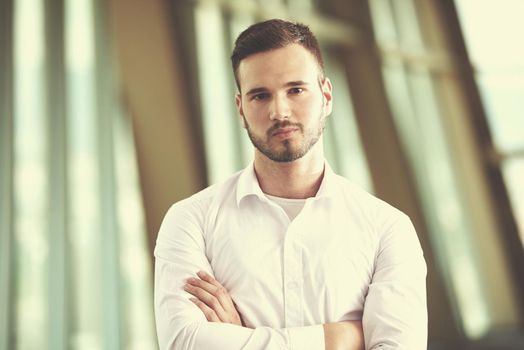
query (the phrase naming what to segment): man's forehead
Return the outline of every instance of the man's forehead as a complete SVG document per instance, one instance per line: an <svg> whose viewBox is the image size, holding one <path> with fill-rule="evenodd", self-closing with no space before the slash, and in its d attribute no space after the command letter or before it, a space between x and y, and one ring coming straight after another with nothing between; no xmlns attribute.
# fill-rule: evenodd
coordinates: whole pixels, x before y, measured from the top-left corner
<svg viewBox="0 0 524 350"><path fill-rule="evenodd" d="M243 90L268 85L284 85L289 82L296 81L312 82L316 80L320 73L320 68L316 59L310 52L301 46L296 44L292 44L285 47L269 51L258 53L247 57L240 62L238 69L238 77Z"/></svg>

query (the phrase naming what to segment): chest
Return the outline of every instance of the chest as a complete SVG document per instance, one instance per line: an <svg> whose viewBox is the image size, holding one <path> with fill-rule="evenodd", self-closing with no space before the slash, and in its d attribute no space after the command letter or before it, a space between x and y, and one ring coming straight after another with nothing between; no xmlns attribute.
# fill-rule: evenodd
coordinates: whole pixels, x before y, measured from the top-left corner
<svg viewBox="0 0 524 350"><path fill-rule="evenodd" d="M363 220L341 207L318 207L307 205L291 223L282 209L261 203L257 208L248 210L224 210L220 212L206 240L206 253L216 276L231 293L241 294L247 291L258 291L262 294L278 298L286 293L286 288L294 287L303 298L329 298L334 301L352 295L357 299L362 298L372 277L377 246L373 229Z"/></svg>

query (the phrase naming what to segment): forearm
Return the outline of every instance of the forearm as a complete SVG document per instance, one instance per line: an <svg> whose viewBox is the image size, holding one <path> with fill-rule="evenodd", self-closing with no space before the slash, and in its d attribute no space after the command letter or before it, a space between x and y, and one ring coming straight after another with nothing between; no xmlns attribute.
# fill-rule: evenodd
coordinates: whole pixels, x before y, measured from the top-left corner
<svg viewBox="0 0 524 350"><path fill-rule="evenodd" d="M227 303L220 303L216 302L224 299L217 291L204 284L199 285L208 287L207 293L215 294L217 301L213 302L208 299L193 289L189 289L194 295L189 294L184 289L183 281L172 277L183 275L192 275L188 272L176 270L174 264L157 257L155 267L155 316L160 349L178 350L203 349L242 349L249 350L276 349L280 350L285 349L317 350L324 348L324 333L321 325L316 326L278 329L278 328L260 327L253 329L227 323L227 319L234 319L234 317L226 317L229 312L237 312L234 308L225 307ZM210 314L202 304L191 301L190 297L198 297L209 303L208 308L222 311L210 316L210 320L205 318ZM214 316L219 316L220 322L213 322ZM194 274L193 280L197 278Z"/></svg>
<svg viewBox="0 0 524 350"><path fill-rule="evenodd" d="M160 349L178 350L179 349L201 349L262 350L264 349L273 350L291 349L312 350L324 349L324 335L322 325L317 326L297 327L278 329L267 327L259 327L252 329L230 324L204 321L189 324L180 329L174 334L169 334L169 332L162 332L166 337L158 336L161 341ZM168 330L168 325L164 325L164 330ZM157 326L162 327L162 325L157 324Z"/></svg>
<svg viewBox="0 0 524 350"><path fill-rule="evenodd" d="M247 341L252 345L261 343L260 337L269 337L273 340L279 341L282 345L275 344L278 348L289 349L323 349L334 350L338 349L351 350L362 350L364 342L363 338L362 323L359 319L354 321L343 321L314 326L297 327L279 330L263 327L255 329L249 337L253 341ZM190 299L202 312L211 324L211 329L213 323L232 324L241 327L241 316L226 288L212 276L203 271L197 272L198 278L188 278L184 290L193 295ZM216 348L215 336L210 336L211 341ZM227 344L227 348L236 348L235 344ZM232 339L238 336L232 333ZM261 342L267 345L267 339ZM203 349L208 344L202 344ZM224 334L218 336L223 339ZM226 347L225 343L220 347ZM234 327L229 330L234 331Z"/></svg>
<svg viewBox="0 0 524 350"><path fill-rule="evenodd" d="M176 337L171 337L161 344L160 348L172 350L185 349L204 349L213 348L255 350L289 349L314 350L320 349L333 350L360 350L364 349L361 321L346 321L321 325L276 329L268 327L260 327L252 329L230 324L204 321L188 325L179 331Z"/></svg>
<svg viewBox="0 0 524 350"><path fill-rule="evenodd" d="M364 338L362 326L362 321L343 321L341 322L323 324L325 343L325 350L364 350Z"/></svg>

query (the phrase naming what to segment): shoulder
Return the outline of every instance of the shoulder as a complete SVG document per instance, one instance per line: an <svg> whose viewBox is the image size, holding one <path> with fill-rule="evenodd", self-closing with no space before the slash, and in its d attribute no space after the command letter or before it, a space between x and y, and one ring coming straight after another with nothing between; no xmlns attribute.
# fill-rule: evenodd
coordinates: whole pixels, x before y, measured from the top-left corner
<svg viewBox="0 0 524 350"><path fill-rule="evenodd" d="M376 258L382 256L381 262L402 261L410 259L419 263L422 269L424 268L421 245L414 226L409 216L392 205L361 188L342 177L339 177L343 195L349 209L359 217L366 221L366 226L370 228L374 235L377 241L376 252Z"/></svg>
<svg viewBox="0 0 524 350"><path fill-rule="evenodd" d="M192 221L202 226L203 226L207 218L215 207L219 207L225 200L227 200L231 193L235 193L239 175L242 172L237 172L225 180L219 183L211 185L194 194L189 197L174 203L167 211L163 221L162 225L173 221L182 222Z"/></svg>
<svg viewBox="0 0 524 350"><path fill-rule="evenodd" d="M408 216L394 206L372 194L345 178L339 175L336 175L337 182L339 187L342 198L346 205L350 207L350 210L355 211L364 217L375 226L382 226L397 220L409 220Z"/></svg>
<svg viewBox="0 0 524 350"><path fill-rule="evenodd" d="M377 245L377 252L394 243L400 243L405 246L412 246L415 251L419 250L419 240L414 226L409 216L394 206L372 194L346 179L337 175L342 200L350 216L368 230L374 238Z"/></svg>
<svg viewBox="0 0 524 350"><path fill-rule="evenodd" d="M221 183L212 185L190 196L171 205L164 217L159 230L156 241L155 252L155 257L172 257L174 248L179 249L196 246L204 250L206 226L212 214L214 206L220 206L220 202L224 200L224 193L234 192L237 174L235 174Z"/></svg>

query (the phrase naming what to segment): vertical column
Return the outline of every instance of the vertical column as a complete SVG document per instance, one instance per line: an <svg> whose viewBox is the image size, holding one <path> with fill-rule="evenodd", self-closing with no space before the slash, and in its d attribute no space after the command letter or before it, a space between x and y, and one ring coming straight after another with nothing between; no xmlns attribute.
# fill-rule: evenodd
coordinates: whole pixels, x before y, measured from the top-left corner
<svg viewBox="0 0 524 350"><path fill-rule="evenodd" d="M173 202L186 197L204 187L206 183L205 159L202 152L199 107L191 104L197 100L195 93L189 91L196 86L196 80L188 71L194 71L197 61L194 49L193 29L183 27L192 23L192 2L181 1L167 2L159 0L143 1L112 0L107 4L110 5L111 21L119 71L119 82L126 105L133 122L138 158L138 163L143 195L151 256L160 224L167 209ZM169 22L168 12L172 8L176 15L173 24ZM185 42L179 38L188 36ZM185 67L186 62L192 63Z"/></svg>
<svg viewBox="0 0 524 350"><path fill-rule="evenodd" d="M112 65L112 49L108 38L109 28L106 15L107 11L104 1L94 0L93 4L95 55L95 71L96 79L95 83L96 127L98 138L98 152L100 188L99 206L101 223L101 228L103 240L100 241L102 282L104 287L102 292L103 308L102 318L104 332L103 337L104 349L119 349L123 347L122 340L121 309L119 301L121 284L120 275L120 262L119 257L120 253L116 206L115 161L113 156L114 142L114 122L117 110L115 104L118 100L115 90Z"/></svg>
<svg viewBox="0 0 524 350"><path fill-rule="evenodd" d="M454 63L457 68L455 74L441 75L435 85L441 96L444 105L443 123L449 136L450 144L454 148L453 161L454 165L461 170L457 175L467 211L474 234L475 252L480 258L478 264L489 313L489 325L492 330L506 328L510 324L524 324L524 299L520 297L524 291L524 255L515 218L512 214L511 203L501 169L490 155L496 144L488 124L487 101L483 101L475 78L476 74L469 60L475 58L475 52L471 46L468 54L464 36L468 27L468 22L460 23L456 7L462 2L447 0L438 2L422 1L418 3L421 15L425 18L428 41L432 47L442 48L454 53ZM479 33L489 52L497 52L497 56L515 60L516 55L507 55L498 48L494 49L483 33ZM495 31L490 31L491 37L505 37L502 41L512 47L519 47L519 44ZM500 17L505 24L511 23L511 19L494 13L490 16L495 21L489 25L497 27L496 17ZM472 16L478 20L483 9L476 7ZM510 110L505 110L503 115L510 116ZM519 32L512 29L516 38Z"/></svg>
<svg viewBox="0 0 524 350"><path fill-rule="evenodd" d="M45 44L47 48L45 52L46 76L45 75L47 110L47 132L49 136L48 151L49 192L48 201L48 213L49 267L48 274L49 278L48 291L49 349L59 350L68 348L68 299L68 278L67 267L69 266L66 255L67 249L67 220L68 214L67 196L68 184L66 164L67 154L67 128L65 108L64 23L64 0L45 0Z"/></svg>
<svg viewBox="0 0 524 350"><path fill-rule="evenodd" d="M209 183L214 183L224 179L232 173L240 169L240 156L237 145L234 126L241 122L235 118L236 114L233 104L235 94L227 89L231 73L225 69L229 68L225 49L228 45L224 33L225 22L219 4L210 2L197 5L194 10L196 33L198 68L202 109L204 137L205 143Z"/></svg>
<svg viewBox="0 0 524 350"><path fill-rule="evenodd" d="M13 39L13 127L12 196L13 200L11 221L13 234L11 256L13 276L10 300L13 311L11 322L13 340L9 346L24 349L47 349L49 345L49 320L48 316L49 270L49 179L47 119L45 73L44 4L44 0L18 0L13 3L14 14Z"/></svg>
<svg viewBox="0 0 524 350"><path fill-rule="evenodd" d="M12 206L13 202L12 190L13 186L13 78L13 4L12 0L0 1L0 53L0 99L0 311L0 350L6 350L10 348L11 332L10 324L13 324L13 311L10 300L12 298L13 278L12 250L13 244Z"/></svg>

